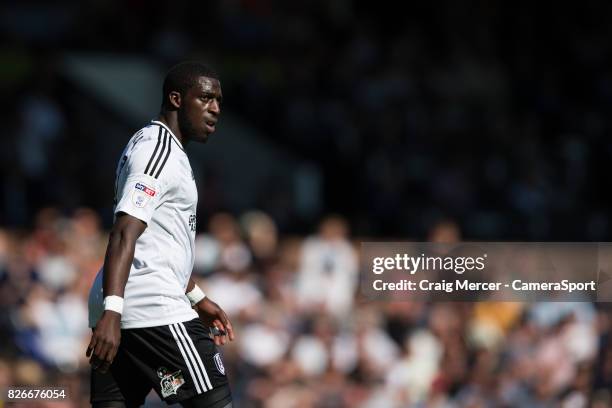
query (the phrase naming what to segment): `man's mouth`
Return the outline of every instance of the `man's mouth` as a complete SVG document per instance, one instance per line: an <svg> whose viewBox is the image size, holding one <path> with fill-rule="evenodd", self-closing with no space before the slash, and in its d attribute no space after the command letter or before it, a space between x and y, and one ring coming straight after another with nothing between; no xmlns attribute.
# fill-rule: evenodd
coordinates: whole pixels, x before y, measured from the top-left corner
<svg viewBox="0 0 612 408"><path fill-rule="evenodd" d="M208 133L211 133L215 131L216 121L208 120L209 121L205 121L205 126Z"/></svg>

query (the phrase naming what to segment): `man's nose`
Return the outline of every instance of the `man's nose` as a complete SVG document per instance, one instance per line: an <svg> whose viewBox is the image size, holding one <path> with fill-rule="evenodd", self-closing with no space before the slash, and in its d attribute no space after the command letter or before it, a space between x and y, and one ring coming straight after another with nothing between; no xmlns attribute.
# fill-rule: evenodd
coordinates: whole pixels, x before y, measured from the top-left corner
<svg viewBox="0 0 612 408"><path fill-rule="evenodd" d="M212 99L209 105L208 110L216 115L218 115L220 112L220 107L219 103L216 99Z"/></svg>

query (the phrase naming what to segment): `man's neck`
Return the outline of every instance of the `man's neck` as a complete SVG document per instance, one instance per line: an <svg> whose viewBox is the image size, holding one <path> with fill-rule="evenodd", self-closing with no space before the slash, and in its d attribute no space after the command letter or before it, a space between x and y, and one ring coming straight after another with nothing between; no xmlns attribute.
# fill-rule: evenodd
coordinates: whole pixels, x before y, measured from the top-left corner
<svg viewBox="0 0 612 408"><path fill-rule="evenodd" d="M189 142L182 134L178 125L178 121L175 112L161 112L159 115L157 120L163 123L171 130L174 135L178 139L182 146L184 146Z"/></svg>

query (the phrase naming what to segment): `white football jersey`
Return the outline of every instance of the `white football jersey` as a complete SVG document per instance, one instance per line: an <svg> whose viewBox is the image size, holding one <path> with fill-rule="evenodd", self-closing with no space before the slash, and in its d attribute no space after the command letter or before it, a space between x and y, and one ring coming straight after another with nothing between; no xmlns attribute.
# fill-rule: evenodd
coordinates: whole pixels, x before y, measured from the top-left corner
<svg viewBox="0 0 612 408"><path fill-rule="evenodd" d="M134 257L125 289L123 313L121 319L121 328L132 328L151 327L187 321L197 317L196 313L191 307L185 292L194 263L194 246L196 223L197 190L189 160L180 142L166 125L158 121L152 121L149 125L137 132L130 140L123 152L116 171L115 199L114 214L125 213L142 220L148 226L136 242ZM89 326L94 328L103 313L103 267L97 275L89 295Z"/></svg>

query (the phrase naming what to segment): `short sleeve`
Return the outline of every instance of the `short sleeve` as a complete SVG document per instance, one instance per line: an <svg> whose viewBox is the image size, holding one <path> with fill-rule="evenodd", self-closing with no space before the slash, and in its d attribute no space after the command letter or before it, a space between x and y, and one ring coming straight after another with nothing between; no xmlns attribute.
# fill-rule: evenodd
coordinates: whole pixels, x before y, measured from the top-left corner
<svg viewBox="0 0 612 408"><path fill-rule="evenodd" d="M119 200L115 209L115 214L122 212L130 215L148 224L152 217L154 210L158 207L160 198L162 194L161 183L157 180L145 174L137 175L128 176L125 181L122 192L118 192L118 198Z"/></svg>
<svg viewBox="0 0 612 408"><path fill-rule="evenodd" d="M140 142L128 155L124 156L125 163L118 168L117 181L117 204L115 208L115 215L121 212L128 214L148 224L152 217L155 210L160 205L169 181L167 171L161 172L169 155L170 140L161 137L157 139Z"/></svg>

